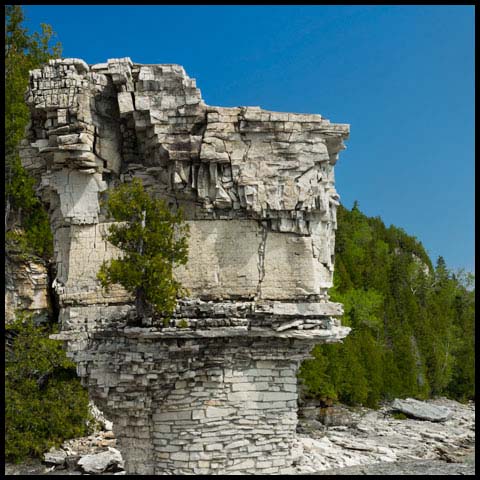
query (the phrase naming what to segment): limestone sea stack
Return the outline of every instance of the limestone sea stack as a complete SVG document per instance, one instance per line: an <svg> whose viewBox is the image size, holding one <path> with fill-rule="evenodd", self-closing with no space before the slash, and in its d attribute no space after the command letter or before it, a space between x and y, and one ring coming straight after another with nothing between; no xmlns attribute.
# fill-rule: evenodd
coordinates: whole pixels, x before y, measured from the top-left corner
<svg viewBox="0 0 480 480"><path fill-rule="evenodd" d="M32 116L20 149L22 163L36 178L39 195L48 209L52 225L57 276L53 284L59 298L61 331L56 337L63 340L93 401L110 417L127 474L154 474L289 473L294 458L297 417L297 368L316 343L341 341L350 329L341 325L342 305L329 301L328 289L332 286L336 214L339 198L334 185L334 166L348 136L349 125L331 123L319 115L270 112L257 107L222 108L205 105L196 84L178 64L142 65L123 57L92 66L74 58L52 60L42 68L31 71L26 100ZM167 201L172 208L182 208L190 227L190 253L188 263L175 272L190 296L180 299L169 328L146 319L141 326L131 326L128 319L134 308L133 299L120 286L104 292L96 278L100 263L120 253L102 237L109 225L100 202L109 188L138 177L152 194Z"/></svg>

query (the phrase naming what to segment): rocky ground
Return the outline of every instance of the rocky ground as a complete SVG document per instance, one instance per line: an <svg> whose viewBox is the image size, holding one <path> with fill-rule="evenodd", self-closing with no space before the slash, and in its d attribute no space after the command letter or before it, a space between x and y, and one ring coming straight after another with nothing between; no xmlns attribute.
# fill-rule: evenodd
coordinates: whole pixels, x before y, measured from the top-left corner
<svg viewBox="0 0 480 480"><path fill-rule="evenodd" d="M408 418L395 418L391 403L375 411L364 408L351 409L340 406L332 407L327 415L319 416L318 407L303 408L299 421L298 436L299 453L303 450L295 464L295 474L346 475L475 475L474 449L475 437L475 406L473 402L465 404L442 398L426 402L428 407L447 409L450 414L447 419L438 422ZM6 465L6 475L100 475L125 474L121 457L115 447L115 439L108 421L103 423L103 429L90 436L65 442L59 450L50 452L46 457L49 462L32 461L19 465Z"/></svg>
<svg viewBox="0 0 480 480"><path fill-rule="evenodd" d="M331 424L327 426L319 422L313 408L299 421L299 440L304 449L296 468L298 474L343 474L347 475L362 474L381 475L406 474L475 474L474 452L475 436L475 405L472 401L466 405L443 398L424 402L431 407L441 407L442 411L449 410L451 414L447 420L437 422L408 418L394 418L402 416L392 411L391 404L383 407L376 411L363 408L353 409L338 407L340 412L336 414L334 406L332 414L324 420Z"/></svg>

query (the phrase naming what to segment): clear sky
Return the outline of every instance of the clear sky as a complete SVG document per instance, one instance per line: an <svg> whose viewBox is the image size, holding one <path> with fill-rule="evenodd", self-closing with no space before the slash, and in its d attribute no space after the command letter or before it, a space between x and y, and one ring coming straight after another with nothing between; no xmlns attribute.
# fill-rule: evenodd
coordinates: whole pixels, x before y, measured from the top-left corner
<svg viewBox="0 0 480 480"><path fill-rule="evenodd" d="M387 225L394 224L420 239L433 261L442 254L450 268L474 271L474 6L228 6L30 5L24 7L29 30L38 30L40 22L51 24L63 46L63 56L81 58L90 64L104 62L109 58L128 57L139 63L175 63L183 65L188 75L195 78L207 104L221 106L256 106L275 111L306 113L318 113L336 123L351 124L351 135L336 167L336 185L343 204L350 209L356 199L362 211L369 216L380 216Z"/></svg>

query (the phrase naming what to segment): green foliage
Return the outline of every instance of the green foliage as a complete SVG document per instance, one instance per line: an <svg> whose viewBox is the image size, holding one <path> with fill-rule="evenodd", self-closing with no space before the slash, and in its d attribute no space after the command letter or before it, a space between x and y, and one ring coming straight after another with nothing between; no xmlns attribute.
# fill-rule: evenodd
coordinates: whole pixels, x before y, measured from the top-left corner
<svg viewBox="0 0 480 480"><path fill-rule="evenodd" d="M421 243L396 226L385 227L381 219L363 216L356 201L350 212L340 205L338 212L338 228L336 238L334 288L330 291L331 299L344 304L343 323L351 327L352 331L342 344L316 346L313 352L314 359L303 362L299 375L305 385L307 395L340 400L349 404L361 404L375 408L381 400L410 396L421 398L437 395L445 395L462 400L475 396L474 329L475 300L473 275L462 272L451 274L441 256L434 268Z"/></svg>
<svg viewBox="0 0 480 480"><path fill-rule="evenodd" d="M25 253L32 253L47 258L52 254L52 237L46 212L35 194L35 181L21 165L17 147L23 136L29 120L29 111L24 99L29 79L29 71L39 67L50 59L61 56L60 44L50 45L54 33L49 25L41 24L42 33L36 32L30 35L23 25L24 15L21 5L5 5L5 160L4 164L5 178L5 228L20 227L25 231L23 242L17 244L25 248Z"/></svg>
<svg viewBox="0 0 480 480"><path fill-rule="evenodd" d="M303 380L304 384L308 387L306 392L307 396L320 398L321 399L327 398L337 400L337 388L336 383L331 374L333 370L331 365L335 363L333 356L339 353L336 348L332 349L330 345L325 345L331 349L321 348L318 344L312 351L313 358L305 360L300 367L299 375Z"/></svg>
<svg viewBox="0 0 480 480"><path fill-rule="evenodd" d="M170 211L164 201L152 197L144 189L140 179L135 179L129 184L123 184L111 191L105 204L109 216L118 223L111 225L106 239L122 251L123 257L103 263L98 273L98 278L105 289L114 284L120 284L136 297L137 309L139 316L147 315L152 307L155 313L168 321L176 305L177 296L182 295L182 287L173 275L173 269L176 264L186 264L188 256L188 225L184 223L181 210L174 213Z"/></svg>
<svg viewBox="0 0 480 480"><path fill-rule="evenodd" d="M448 387L449 393L462 402L474 396L475 372L475 291L471 289L470 283L473 279L470 273L468 280L464 283L462 277L456 290L454 300L454 314L456 319L455 334L456 341L453 362Z"/></svg>
<svg viewBox="0 0 480 480"><path fill-rule="evenodd" d="M6 244L8 252L14 252L25 258L30 258L33 256L38 256L48 260L53 254L53 238L50 226L48 215L44 208L39 203L23 221L24 228L11 228L6 234Z"/></svg>
<svg viewBox="0 0 480 480"><path fill-rule="evenodd" d="M5 364L5 455L8 461L20 462L28 456L39 457L52 446L58 446L66 439L86 435L88 431L88 424L91 420L88 408L88 396L86 391L81 385L77 377L74 363L67 358L60 342L47 338L54 330L48 326L36 326L30 317L18 316L15 322L6 326L7 337L13 337L12 345L6 347Z"/></svg>
<svg viewBox="0 0 480 480"><path fill-rule="evenodd" d="M88 417L88 403L87 394L76 377L74 365L66 357L58 342L48 339L49 328L45 327L35 327L30 319L20 317L15 323L6 327L7 335L14 335L13 345L8 347L5 357L5 386L6 458L11 461L19 461L29 455L39 456L52 445L59 445L63 439L85 434L86 430L85 421ZM60 56L60 45L50 46L53 32L50 26L42 24L40 33L29 34L25 27L22 7L18 5L5 5L5 159L4 163L5 183L5 214L6 252L14 252L21 257L40 256L47 259L53 254L53 241L47 213L35 193L35 181L22 166L18 153L18 147L29 121L29 111L24 99L29 79L29 71L39 67L49 59Z"/></svg>
<svg viewBox="0 0 480 480"><path fill-rule="evenodd" d="M187 320L185 319L181 319L178 325L180 329L181 328L188 328L189 326L189 324Z"/></svg>
<svg viewBox="0 0 480 480"><path fill-rule="evenodd" d="M5 76L6 80L5 89L5 118L6 122L5 141L6 156L13 155L24 133L24 129L28 121L28 110L24 100L24 95L28 84L29 70L37 68L52 58L61 57L61 46L58 42L53 48L50 44L54 35L51 25L41 24L42 31L29 34L23 23L25 19L21 5L5 5Z"/></svg>
<svg viewBox="0 0 480 480"><path fill-rule="evenodd" d="M383 323L381 315L381 311L383 304L383 298L382 294L374 290L366 290L351 288L342 293L336 292L331 292L331 300L343 303L344 309L343 323L348 326L353 326L357 328L361 326L376 332L383 330Z"/></svg>

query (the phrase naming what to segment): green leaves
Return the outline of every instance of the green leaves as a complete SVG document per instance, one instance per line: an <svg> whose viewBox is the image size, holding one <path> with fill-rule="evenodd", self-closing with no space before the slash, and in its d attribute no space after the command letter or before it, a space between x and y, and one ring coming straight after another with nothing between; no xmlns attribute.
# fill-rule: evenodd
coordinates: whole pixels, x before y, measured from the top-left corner
<svg viewBox="0 0 480 480"><path fill-rule="evenodd" d="M174 279L173 272L174 266L185 264L188 258L188 225L184 223L181 211L172 212L162 200L150 196L144 189L140 179L134 179L131 183L122 185L111 191L104 205L110 218L121 223L111 224L106 239L122 251L122 257L103 263L97 276L103 287L107 288L113 284L120 284L129 292L136 295L138 313L140 317L152 308L158 316L168 320L174 311L177 297L183 293L181 285Z"/></svg>
<svg viewBox="0 0 480 480"><path fill-rule="evenodd" d="M27 456L39 457L52 446L58 446L66 439L88 434L88 423L91 419L88 408L88 395L76 375L75 364L67 358L60 342L47 337L54 331L48 326L36 326L30 317L19 315L14 323L6 325L7 337L13 337L12 345L6 347L5 363L5 454L8 461L21 461Z"/></svg>
<svg viewBox="0 0 480 480"><path fill-rule="evenodd" d="M343 344L317 346L314 350L315 359L303 363L300 373L309 394L324 397L337 398L342 402L354 404L358 403L374 407L383 399L405 396L451 395L458 399L472 398L475 394L475 349L474 340L475 324L474 279L463 272L453 275L448 269L443 258L439 258L434 269L421 243L400 228L393 226L386 228L380 218L370 218L362 214L356 202L351 212L340 206L338 210L338 228L336 238L334 288L330 290L331 299L344 304L342 323L353 328Z"/></svg>
<svg viewBox="0 0 480 480"><path fill-rule="evenodd" d="M368 327L375 331L383 329L382 306L383 308L383 295L375 290L349 289L344 294L335 294L335 301L343 303L344 307L344 316L342 321L345 325L357 328L361 326Z"/></svg>
<svg viewBox="0 0 480 480"><path fill-rule="evenodd" d="M29 79L29 70L36 69L51 58L57 58L61 56L61 46L58 42L55 46L50 46L54 33L51 27L45 24L41 25L42 33L35 32L31 36L23 25L24 19L23 11L21 5L5 5L5 12L5 113L5 151L7 158L14 155L19 142L23 137L29 114L24 98Z"/></svg>
<svg viewBox="0 0 480 480"><path fill-rule="evenodd" d="M23 25L24 15L21 5L5 5L5 140L4 144L5 152L4 170L5 174L5 225L8 230L11 226L22 227L25 232L24 241L19 243L27 254L32 253L47 258L53 251L51 234L45 210L35 195L34 180L22 166L18 154L18 146L25 133L25 129L29 120L29 111L24 98L29 79L29 70L37 68L50 59L61 56L61 45L50 46L54 34L52 28L45 24L41 25L41 33L36 32L30 35Z"/></svg>
<svg viewBox="0 0 480 480"><path fill-rule="evenodd" d="M12 347L7 349L5 357L5 424L5 455L8 460L18 461L29 455L39 456L52 445L58 445L63 439L85 434L86 430L85 420L88 416L88 395L75 377L75 368L67 358L59 343L48 338L49 328L37 327L28 319L20 318L15 324L6 326L7 334L15 334ZM4 163L5 181L5 214L6 246L24 256L36 255L47 258L53 254L53 241L47 214L35 193L35 181L22 166L17 149L29 120L29 113L24 97L29 82L29 71L40 66L50 58L61 56L59 44L50 48L53 31L48 25L42 25L42 32L31 35L23 25L24 17L21 5L5 5L5 159ZM70 376L65 377L65 372L70 372Z"/></svg>

